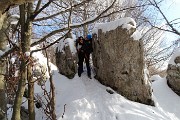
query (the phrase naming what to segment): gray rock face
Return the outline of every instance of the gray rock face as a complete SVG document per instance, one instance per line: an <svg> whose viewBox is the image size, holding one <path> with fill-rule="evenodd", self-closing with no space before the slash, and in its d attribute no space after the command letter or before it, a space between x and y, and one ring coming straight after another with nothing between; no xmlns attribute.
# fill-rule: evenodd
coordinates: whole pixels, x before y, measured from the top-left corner
<svg viewBox="0 0 180 120"><path fill-rule="evenodd" d="M77 65L76 61L77 57L76 54L72 54L69 46L64 46L64 51L62 52L63 51L58 51L58 48L56 51L56 64L58 68L60 73L63 75L64 75L70 79L74 78L74 77L77 72Z"/></svg>
<svg viewBox="0 0 180 120"><path fill-rule="evenodd" d="M169 64L168 66L167 73L167 78L166 76L169 87L171 87L172 90L180 96L180 66L176 65ZM179 63L176 61L180 61L178 60L180 57L176 57L175 61L174 59L175 63Z"/></svg>
<svg viewBox="0 0 180 120"><path fill-rule="evenodd" d="M130 32L125 29L119 27L114 30L109 31L105 33L104 33L99 28L98 33L99 34L94 34L93 37L93 49L94 47L93 56L93 62L95 69L96 74L96 78L103 84L109 86L115 90L122 95L131 100L150 105L154 105L154 103L151 96L152 95L152 91L151 89L149 80L145 80L144 77L144 66L143 49L142 44L140 41L136 41L131 38L131 34L135 31L135 29Z"/></svg>

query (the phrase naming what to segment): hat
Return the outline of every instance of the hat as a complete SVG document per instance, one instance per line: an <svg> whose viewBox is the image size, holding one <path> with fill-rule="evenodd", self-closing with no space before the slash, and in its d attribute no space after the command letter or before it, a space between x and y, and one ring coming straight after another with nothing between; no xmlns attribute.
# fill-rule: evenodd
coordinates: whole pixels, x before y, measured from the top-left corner
<svg viewBox="0 0 180 120"><path fill-rule="evenodd" d="M92 39L92 35L89 34L85 37L89 40Z"/></svg>
<svg viewBox="0 0 180 120"><path fill-rule="evenodd" d="M83 39L83 37L81 36L77 39Z"/></svg>

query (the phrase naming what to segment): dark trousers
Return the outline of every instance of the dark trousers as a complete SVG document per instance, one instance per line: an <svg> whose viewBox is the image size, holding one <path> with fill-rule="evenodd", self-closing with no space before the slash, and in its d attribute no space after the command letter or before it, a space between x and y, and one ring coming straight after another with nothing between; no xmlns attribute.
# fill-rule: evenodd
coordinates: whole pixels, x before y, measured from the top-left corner
<svg viewBox="0 0 180 120"><path fill-rule="evenodd" d="M92 76L91 75L90 62L89 64L90 60L90 54L89 53L79 52L78 55L79 60L78 65L78 75L81 76L81 74L83 71L83 65L84 59L85 59L87 70L87 72L88 76Z"/></svg>

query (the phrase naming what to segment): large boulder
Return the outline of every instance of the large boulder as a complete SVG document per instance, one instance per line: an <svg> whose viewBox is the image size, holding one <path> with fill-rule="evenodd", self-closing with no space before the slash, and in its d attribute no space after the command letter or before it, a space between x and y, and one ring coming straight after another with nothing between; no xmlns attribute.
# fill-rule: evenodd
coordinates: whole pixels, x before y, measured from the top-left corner
<svg viewBox="0 0 180 120"><path fill-rule="evenodd" d="M152 99L152 91L149 80L146 78L145 80L144 67L144 63L143 50L142 41L138 41L133 39L133 35L136 30L136 29L132 27L128 30L127 28L123 28L123 25L119 26L112 30L106 31L102 30L110 25L106 24L108 26L104 27L101 25L100 29L96 28L96 32L93 36L93 49L94 47L93 56L93 61L94 67L96 74L96 78L103 84L109 86L115 90L122 95L131 100L150 105L154 105L154 103ZM119 22L123 22L121 21L116 21ZM132 24L133 22L129 23Z"/></svg>
<svg viewBox="0 0 180 120"><path fill-rule="evenodd" d="M179 51L178 49L172 57L168 65L167 72L167 77L166 75L167 81L167 82L169 86L173 91L179 95L180 95L180 56L179 52L180 54L180 48Z"/></svg>
<svg viewBox="0 0 180 120"><path fill-rule="evenodd" d="M77 72L77 65L76 60L77 62L77 56L75 50L75 46L72 46L75 44L71 44L75 41L72 39L68 38L61 42L60 43L58 46L56 50L56 64L58 68L60 73L63 75L64 75L70 79L74 78L74 77Z"/></svg>

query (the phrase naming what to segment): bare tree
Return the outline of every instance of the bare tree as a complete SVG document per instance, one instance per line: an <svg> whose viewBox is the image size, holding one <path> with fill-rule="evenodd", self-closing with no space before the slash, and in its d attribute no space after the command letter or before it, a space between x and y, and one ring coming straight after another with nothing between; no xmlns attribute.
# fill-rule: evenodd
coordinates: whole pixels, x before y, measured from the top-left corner
<svg viewBox="0 0 180 120"><path fill-rule="evenodd" d="M149 22L151 26L152 26L160 30L161 30L173 33L179 36L180 35L180 31L174 26L177 26L177 24L180 24L180 22L177 22L180 18L177 18L173 20L169 21L168 19L161 9L158 3L160 3L155 0L149 0L149 2L150 2L152 6L156 8L163 18L164 21L165 19L166 24L160 27L157 26L152 24L153 23Z"/></svg>

